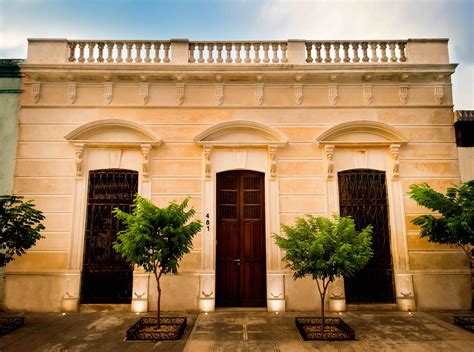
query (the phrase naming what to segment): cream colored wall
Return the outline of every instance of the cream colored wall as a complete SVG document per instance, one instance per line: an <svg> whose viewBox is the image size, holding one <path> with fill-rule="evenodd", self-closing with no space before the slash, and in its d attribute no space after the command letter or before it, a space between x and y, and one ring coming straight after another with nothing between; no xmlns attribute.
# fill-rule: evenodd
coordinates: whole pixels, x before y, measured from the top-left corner
<svg viewBox="0 0 474 352"><path fill-rule="evenodd" d="M136 122L163 139L164 145L153 148L151 158L151 200L158 205L165 205L172 200L180 200L190 194L199 219L203 216L204 165L201 147L192 141L197 134L218 123L235 120L256 121L278 129L289 137L289 144L277 149L277 191L280 223L289 224L297 217L310 212L316 215L329 215L322 149L313 143L313 139L337 124L355 120L365 120L382 122L398 129L410 142L400 149L400 181L403 189L404 223L409 266L402 273L413 274L417 304L421 309L444 308L466 308L470 300L461 288L470 280L468 263L458 259L463 255L457 249L430 244L419 238L417 229L410 224L410 219L426 211L410 200L406 194L409 184L427 182L439 190L459 181L459 170L453 131L450 86L446 82L444 103L440 104L434 99L433 84L410 83L408 103L400 103L398 83L372 83L374 102L367 106L362 93L362 83L338 84L338 103L333 106L328 100L328 83L304 84L304 103L296 105L292 83L266 84L263 106L257 106L255 100L255 86L251 84L225 83L225 98L222 106L216 106L213 84L187 82L183 106L176 106L176 87L172 84L151 83L147 106L140 104L138 83L114 83L112 103L104 104L103 85L99 83L78 83L76 101L72 104L67 103L67 82L42 82L40 99L36 104L31 97L28 82L22 95L14 192L33 199L46 216L44 238L26 255L7 266L5 303L8 308L51 311L58 310L66 286L64 274L70 270L71 247L75 216L75 149L64 139L65 135L84 124L101 119L122 119ZM198 234L194 240L193 250L182 261L179 275L164 279L163 309L198 309L202 276L210 273L202 265L208 253L203 252L203 234ZM315 286L310 281L294 282L283 266L280 271L284 273L286 308L290 310L313 310L318 306ZM150 278L148 288L149 308L153 310L156 294L154 279ZM51 284L50 292L40 296L29 293L42 289L46 282ZM437 282L445 282L447 287L457 287L455 296L438 286Z"/></svg>

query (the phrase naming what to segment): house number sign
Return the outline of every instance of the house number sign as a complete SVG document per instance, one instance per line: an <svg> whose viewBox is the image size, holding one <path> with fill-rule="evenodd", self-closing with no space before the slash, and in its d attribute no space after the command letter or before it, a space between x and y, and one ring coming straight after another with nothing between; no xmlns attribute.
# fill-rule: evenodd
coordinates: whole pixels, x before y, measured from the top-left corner
<svg viewBox="0 0 474 352"><path fill-rule="evenodd" d="M206 213L205 218L206 218L205 223L207 231L210 231L210 217L209 213Z"/></svg>

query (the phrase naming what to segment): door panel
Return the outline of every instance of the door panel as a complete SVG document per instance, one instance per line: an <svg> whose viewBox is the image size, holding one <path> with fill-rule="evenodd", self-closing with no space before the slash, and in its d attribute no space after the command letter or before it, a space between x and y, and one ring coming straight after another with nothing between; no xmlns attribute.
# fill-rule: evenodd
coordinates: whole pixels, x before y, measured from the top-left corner
<svg viewBox="0 0 474 352"><path fill-rule="evenodd" d="M129 213L133 198L138 190L138 172L119 169L107 169L90 171L89 180L87 214L85 237L84 257L81 284L81 303L127 303L131 302L133 272L131 267L113 248L113 243L116 239L116 235L124 226L113 216L112 211L116 207Z"/></svg>
<svg viewBox="0 0 474 352"><path fill-rule="evenodd" d="M351 215L355 221L358 230L370 224L373 226L373 246L374 256L362 270L356 273L354 277L345 279L346 299L348 303L369 302L394 302L392 265L390 247L390 241L385 172L381 171L365 169L356 169L338 172L340 208L340 214L344 216Z"/></svg>
<svg viewBox="0 0 474 352"><path fill-rule="evenodd" d="M217 174L217 235L216 252L217 256L216 265L216 306L220 307L245 306L257 307L266 305L265 231L264 212L264 176L260 173L248 171L232 171Z"/></svg>

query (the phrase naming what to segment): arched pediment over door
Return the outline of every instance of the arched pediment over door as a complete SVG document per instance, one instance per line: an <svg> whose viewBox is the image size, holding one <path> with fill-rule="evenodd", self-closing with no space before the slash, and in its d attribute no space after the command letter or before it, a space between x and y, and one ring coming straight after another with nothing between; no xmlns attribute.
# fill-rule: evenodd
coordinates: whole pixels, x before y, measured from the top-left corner
<svg viewBox="0 0 474 352"><path fill-rule="evenodd" d="M87 123L75 129L66 135L64 138L75 145L76 149L76 173L79 177L82 173L83 155L85 147L90 148L140 148L142 156L143 175L148 177L150 164L150 152L153 147L161 145L163 141L161 138L155 135L145 127L134 122L118 119L105 119Z"/></svg>

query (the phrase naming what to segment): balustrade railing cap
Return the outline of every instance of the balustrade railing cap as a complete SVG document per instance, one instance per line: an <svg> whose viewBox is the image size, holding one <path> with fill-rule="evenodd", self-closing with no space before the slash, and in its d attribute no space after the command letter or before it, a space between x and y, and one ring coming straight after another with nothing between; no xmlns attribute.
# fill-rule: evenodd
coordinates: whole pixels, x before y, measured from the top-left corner
<svg viewBox="0 0 474 352"><path fill-rule="evenodd" d="M449 40L449 38L411 38L406 41L410 42L448 42Z"/></svg>
<svg viewBox="0 0 474 352"><path fill-rule="evenodd" d="M27 41L30 42L64 42L69 40L66 38L27 38Z"/></svg>
<svg viewBox="0 0 474 352"><path fill-rule="evenodd" d="M185 43L189 42L189 39L185 38L171 38L170 41L173 42Z"/></svg>

